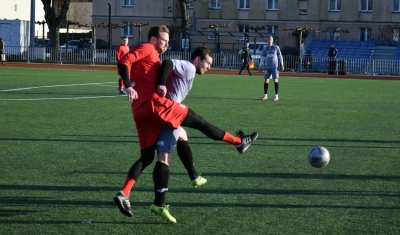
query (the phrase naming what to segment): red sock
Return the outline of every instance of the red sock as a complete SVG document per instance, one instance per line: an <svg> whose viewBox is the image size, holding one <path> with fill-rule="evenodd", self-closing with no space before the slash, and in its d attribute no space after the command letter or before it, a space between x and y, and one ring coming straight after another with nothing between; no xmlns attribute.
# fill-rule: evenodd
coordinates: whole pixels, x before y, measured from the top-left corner
<svg viewBox="0 0 400 235"><path fill-rule="evenodd" d="M118 82L119 90L123 90L124 84L122 79L120 78Z"/></svg>
<svg viewBox="0 0 400 235"><path fill-rule="evenodd" d="M131 196L130 195L130 192L136 181L133 178L127 177L123 187L122 186L122 190L121 190L123 194L127 197Z"/></svg>
<svg viewBox="0 0 400 235"><path fill-rule="evenodd" d="M237 136L235 136L227 132L225 132L225 134L222 140L225 142L229 143L233 145L237 145L241 144L241 138Z"/></svg>

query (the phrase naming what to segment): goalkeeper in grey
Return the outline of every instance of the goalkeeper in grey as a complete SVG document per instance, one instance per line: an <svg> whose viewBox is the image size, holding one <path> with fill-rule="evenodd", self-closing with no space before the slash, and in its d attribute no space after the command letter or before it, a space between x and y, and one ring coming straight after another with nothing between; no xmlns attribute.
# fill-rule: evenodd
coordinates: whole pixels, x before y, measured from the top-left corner
<svg viewBox="0 0 400 235"><path fill-rule="evenodd" d="M274 80L275 90L274 101L278 101L279 99L278 95L279 87L278 81L279 77L279 70L278 72L279 65L283 72L284 68L283 59L279 46L273 44L273 37L269 36L267 40L268 45L264 46L260 62L260 66L259 70L264 69L264 94L261 100L268 100L268 91L269 79L272 77Z"/></svg>

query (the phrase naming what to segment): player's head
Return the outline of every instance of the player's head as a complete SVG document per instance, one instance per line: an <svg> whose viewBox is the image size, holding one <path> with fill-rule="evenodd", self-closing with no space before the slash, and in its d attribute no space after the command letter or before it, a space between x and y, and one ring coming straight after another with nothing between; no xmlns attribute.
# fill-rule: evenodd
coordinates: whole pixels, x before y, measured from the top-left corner
<svg viewBox="0 0 400 235"><path fill-rule="evenodd" d="M211 65L213 61L214 57L214 55L211 49L205 46L202 46L197 48L192 52L191 57L191 61L196 68L196 73L201 75L205 73L207 71L211 69Z"/></svg>
<svg viewBox="0 0 400 235"><path fill-rule="evenodd" d="M249 45L249 42L246 42L246 46L248 49Z"/></svg>
<svg viewBox="0 0 400 235"><path fill-rule="evenodd" d="M274 44L273 43L273 35L272 37L271 35L267 37L267 43L270 45Z"/></svg>
<svg viewBox="0 0 400 235"><path fill-rule="evenodd" d="M167 49L168 48L169 36L170 31L169 30L165 25L161 25L157 26L151 27L148 33L148 39L149 43L153 44L155 48L158 52L160 54L164 53Z"/></svg>
<svg viewBox="0 0 400 235"><path fill-rule="evenodd" d="M330 46L333 47L334 47L334 43L331 43Z"/></svg>
<svg viewBox="0 0 400 235"><path fill-rule="evenodd" d="M125 46L126 45L128 44L128 37L124 36L126 37L123 37L122 42Z"/></svg>

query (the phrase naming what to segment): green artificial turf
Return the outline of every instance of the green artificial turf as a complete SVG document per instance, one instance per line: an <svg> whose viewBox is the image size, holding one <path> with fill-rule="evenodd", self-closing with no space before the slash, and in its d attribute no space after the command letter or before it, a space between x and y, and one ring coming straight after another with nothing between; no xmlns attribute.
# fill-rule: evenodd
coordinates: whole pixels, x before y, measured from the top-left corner
<svg viewBox="0 0 400 235"><path fill-rule="evenodd" d="M167 199L171 213L177 220L177 224L170 224L150 212L149 208L153 201L152 173L155 161L145 170L132 190L131 197L134 218L124 217L113 202L113 197L122 186L130 166L139 158L140 150L129 102L126 97L117 95L117 75L115 71L98 71L14 68L1 67L0 75L0 234L248 234L400 234L400 114L399 81L285 77L280 78L279 101L273 102L274 84L269 84L269 101L260 101L263 94L263 78L259 76L211 75L197 76L192 91L183 102L211 123L231 133L240 129L246 133L259 132L258 140L243 154L239 154L234 147L223 142L210 140L199 131L186 128L197 171L209 181L206 185L194 189L185 170L175 152L170 170L171 174ZM330 151L331 161L326 168L314 168L307 161L308 150L317 145L324 146Z"/></svg>

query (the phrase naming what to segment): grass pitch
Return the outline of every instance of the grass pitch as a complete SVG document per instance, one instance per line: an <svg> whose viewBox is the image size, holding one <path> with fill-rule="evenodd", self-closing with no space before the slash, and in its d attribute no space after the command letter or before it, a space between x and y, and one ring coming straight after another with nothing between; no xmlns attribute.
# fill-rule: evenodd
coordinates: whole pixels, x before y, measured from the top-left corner
<svg viewBox="0 0 400 235"><path fill-rule="evenodd" d="M155 162L145 170L132 191L133 218L124 217L113 203L113 197L123 184L128 169L139 156L139 146L128 99L117 95L117 71L98 71L14 68L0 67L0 234L258 234L400 234L400 114L399 81L282 77L280 81L280 101L260 101L263 91L263 78L259 76L211 75L197 76L192 91L184 102L208 121L232 133L240 129L247 132L259 131L259 139L242 155L226 143L210 140L197 130L187 129L197 171L208 180L208 184L196 189L191 188L190 181L178 157L173 160L167 201L171 207L170 212L177 220L177 224L170 224L150 213L149 208L153 200L152 170ZM331 160L328 166L321 169L313 168L307 161L307 152L315 145L325 146L330 152ZM273 97L274 85L270 82L269 95Z"/></svg>

